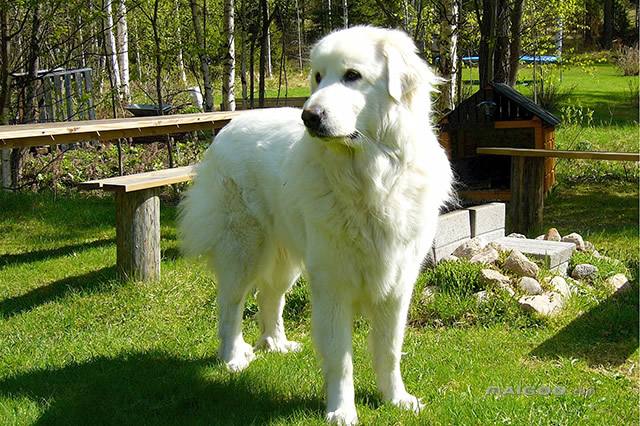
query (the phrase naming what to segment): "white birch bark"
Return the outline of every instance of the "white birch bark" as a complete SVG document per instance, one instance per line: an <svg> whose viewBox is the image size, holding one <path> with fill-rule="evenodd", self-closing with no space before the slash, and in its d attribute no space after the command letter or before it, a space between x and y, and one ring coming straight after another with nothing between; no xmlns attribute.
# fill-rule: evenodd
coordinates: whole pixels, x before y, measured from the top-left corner
<svg viewBox="0 0 640 426"><path fill-rule="evenodd" d="M301 18L299 5L298 0L295 0L296 15L297 25L298 49L298 57L299 67L301 71L303 69L302 50L302 45L301 22Z"/></svg>
<svg viewBox="0 0 640 426"><path fill-rule="evenodd" d="M227 52L224 64L223 83L222 91L223 99L223 104L224 110L231 111L235 111L235 98L234 94L235 72L235 44L234 11L234 0L225 0L224 7L224 30L226 38Z"/></svg>
<svg viewBox="0 0 640 426"><path fill-rule="evenodd" d="M117 51L120 74L121 86L122 95L127 103L131 102L129 78L129 60L128 55L129 51L128 44L128 35L127 12L125 0L118 0L117 7L118 10L116 27L117 31Z"/></svg>
<svg viewBox="0 0 640 426"><path fill-rule="evenodd" d="M348 28L348 2L347 0L343 0L343 22L344 28Z"/></svg>
<svg viewBox="0 0 640 426"><path fill-rule="evenodd" d="M178 42L178 48L177 57L178 65L180 76L182 82L186 87L187 81L183 56L183 52L181 34L180 5L180 1L176 0L175 2L176 16L178 17L178 21L176 30L176 34Z"/></svg>
<svg viewBox="0 0 640 426"><path fill-rule="evenodd" d="M114 24L112 9L112 0L105 0L104 4L105 8L106 21L105 30L106 31L105 38L105 43L107 52L109 67L110 65L114 86L120 89L121 83L119 66L116 55L116 42L113 30Z"/></svg>
<svg viewBox="0 0 640 426"><path fill-rule="evenodd" d="M458 69L457 53L458 35L458 0L441 0L440 15L439 19L440 23L440 39L438 44L440 56L439 67L440 74L446 81L441 90L439 105L441 109L453 109L455 105L455 101Z"/></svg>

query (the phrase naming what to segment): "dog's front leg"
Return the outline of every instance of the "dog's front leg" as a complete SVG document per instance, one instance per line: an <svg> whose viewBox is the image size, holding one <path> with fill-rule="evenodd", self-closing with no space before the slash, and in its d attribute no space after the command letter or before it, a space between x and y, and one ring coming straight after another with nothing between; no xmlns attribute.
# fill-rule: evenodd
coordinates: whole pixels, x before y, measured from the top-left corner
<svg viewBox="0 0 640 426"><path fill-rule="evenodd" d="M352 359L352 328L353 308L350 300L346 300L336 293L333 283L329 285L325 282L312 282L312 325L315 344L320 356L324 375L327 404L327 412L326 417L329 422L341 425L353 425L357 423L357 413L355 408Z"/></svg>
<svg viewBox="0 0 640 426"><path fill-rule="evenodd" d="M373 357L373 361L378 387L382 394L384 399L399 407L418 412L425 406L417 398L406 391L400 371L400 361L406 321L411 294L410 289L403 294L391 296L375 304L371 310L372 327L369 337L369 342Z"/></svg>

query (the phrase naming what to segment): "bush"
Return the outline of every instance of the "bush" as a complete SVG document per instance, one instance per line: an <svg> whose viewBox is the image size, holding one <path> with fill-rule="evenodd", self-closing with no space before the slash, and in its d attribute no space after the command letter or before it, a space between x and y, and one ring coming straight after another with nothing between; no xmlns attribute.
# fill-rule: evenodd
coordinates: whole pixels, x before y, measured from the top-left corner
<svg viewBox="0 0 640 426"><path fill-rule="evenodd" d="M640 67L640 57L638 48L638 44L631 46L623 46L617 49L613 53L613 62L625 76L632 76L639 75Z"/></svg>

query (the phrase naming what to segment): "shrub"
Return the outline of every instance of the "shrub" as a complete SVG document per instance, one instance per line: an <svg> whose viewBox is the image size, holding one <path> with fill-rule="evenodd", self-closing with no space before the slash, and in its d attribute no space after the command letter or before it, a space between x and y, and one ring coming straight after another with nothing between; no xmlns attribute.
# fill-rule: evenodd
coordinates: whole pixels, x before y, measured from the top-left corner
<svg viewBox="0 0 640 426"><path fill-rule="evenodd" d="M617 49L613 53L613 62L622 73L626 76L632 76L639 75L640 67L639 63L640 59L638 44L631 46L623 46Z"/></svg>

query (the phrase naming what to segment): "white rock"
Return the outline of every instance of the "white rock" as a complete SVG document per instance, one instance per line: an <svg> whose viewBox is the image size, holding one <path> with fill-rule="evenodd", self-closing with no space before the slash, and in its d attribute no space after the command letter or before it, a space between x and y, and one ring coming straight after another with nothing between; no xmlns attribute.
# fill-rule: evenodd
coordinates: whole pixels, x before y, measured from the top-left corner
<svg viewBox="0 0 640 426"><path fill-rule="evenodd" d="M422 303L428 304L432 302L435 297L435 296L438 291L438 287L434 286L426 286L423 290L421 295L421 299Z"/></svg>
<svg viewBox="0 0 640 426"><path fill-rule="evenodd" d="M514 249L510 254L505 261L504 266L505 269L514 273L519 276L528 276L534 278L536 277L539 271L539 267L535 263L531 261L524 255L520 252Z"/></svg>
<svg viewBox="0 0 640 426"><path fill-rule="evenodd" d="M582 280L589 279L593 278L598 271L598 269L596 266L589 264L577 264L574 268L570 276L575 279Z"/></svg>
<svg viewBox="0 0 640 426"><path fill-rule="evenodd" d="M453 255L459 258L470 259L481 251L483 247L482 243L476 238L474 238L465 242L459 246L453 251Z"/></svg>
<svg viewBox="0 0 640 426"><path fill-rule="evenodd" d="M543 234L544 235L540 235L535 238L535 240L543 240L545 239L545 235Z"/></svg>
<svg viewBox="0 0 640 426"><path fill-rule="evenodd" d="M513 238L526 239L526 236L522 234L516 233L512 233L506 236L509 238Z"/></svg>
<svg viewBox="0 0 640 426"><path fill-rule="evenodd" d="M560 294L552 292L548 292L540 295L528 296L523 296L517 301L524 310L536 312L541 315L548 316L556 313L563 307L562 297Z"/></svg>
<svg viewBox="0 0 640 426"><path fill-rule="evenodd" d="M473 295L479 305L480 304L486 302L488 299L489 298L488 293L486 290L482 290L475 293Z"/></svg>
<svg viewBox="0 0 640 426"><path fill-rule="evenodd" d="M539 282L535 279L530 277L521 277L518 282L518 286L523 293L530 295L538 295L543 293L543 289Z"/></svg>
<svg viewBox="0 0 640 426"><path fill-rule="evenodd" d="M580 251L584 251L585 249L585 244L583 239L581 235L576 233L572 233L563 237L561 241L564 242L574 243L576 245L576 249Z"/></svg>
<svg viewBox="0 0 640 426"><path fill-rule="evenodd" d="M495 241L494 241L487 244L487 247L490 247L494 249L500 253L506 252L507 250L506 248L497 242Z"/></svg>
<svg viewBox="0 0 640 426"><path fill-rule="evenodd" d="M458 261L459 259L458 257L453 255L454 254L450 254L445 256L439 261L448 261L452 262L454 261Z"/></svg>
<svg viewBox="0 0 640 426"><path fill-rule="evenodd" d="M606 281L607 285L615 292L626 291L630 287L630 283L627 277L623 273L619 273L609 277Z"/></svg>
<svg viewBox="0 0 640 426"><path fill-rule="evenodd" d="M499 252L492 247L486 245L481 251L477 253L472 257L471 256L470 262L477 263L492 264L496 262L499 258Z"/></svg>
<svg viewBox="0 0 640 426"><path fill-rule="evenodd" d="M596 250L594 244L587 240L584 240L584 251L591 253L598 250Z"/></svg>
<svg viewBox="0 0 640 426"><path fill-rule="evenodd" d="M549 285L551 286L554 291L558 293L565 298L567 298L576 291L572 289L564 278L560 276L555 276L548 281Z"/></svg>
<svg viewBox="0 0 640 426"><path fill-rule="evenodd" d="M556 228L549 228L549 229L546 234L545 233L544 239L550 241L554 241L558 242L561 241L562 237L561 236Z"/></svg>
<svg viewBox="0 0 640 426"><path fill-rule="evenodd" d="M494 287L502 289L508 292L512 297L515 293L511 286L511 280L507 277L499 272L492 269L482 269L480 279L481 283L488 287Z"/></svg>

